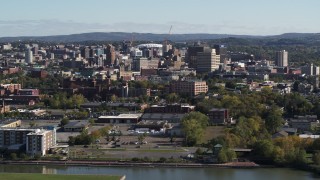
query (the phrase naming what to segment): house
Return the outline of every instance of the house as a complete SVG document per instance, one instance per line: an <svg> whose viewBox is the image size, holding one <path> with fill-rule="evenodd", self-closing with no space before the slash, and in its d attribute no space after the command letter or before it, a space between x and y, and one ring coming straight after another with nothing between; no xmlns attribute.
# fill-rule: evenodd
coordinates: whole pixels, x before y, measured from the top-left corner
<svg viewBox="0 0 320 180"><path fill-rule="evenodd" d="M304 116L294 116L294 119L290 119L289 121L289 125L293 128L295 128L299 130L306 131L310 131L319 126L319 122L316 115L308 115Z"/></svg>
<svg viewBox="0 0 320 180"><path fill-rule="evenodd" d="M283 130L281 131L280 131L272 135L273 140L274 138L283 137L288 137L288 133Z"/></svg>
<svg viewBox="0 0 320 180"><path fill-rule="evenodd" d="M297 133L297 129L296 128L284 127L280 130L282 130L288 133L288 135L296 135Z"/></svg>

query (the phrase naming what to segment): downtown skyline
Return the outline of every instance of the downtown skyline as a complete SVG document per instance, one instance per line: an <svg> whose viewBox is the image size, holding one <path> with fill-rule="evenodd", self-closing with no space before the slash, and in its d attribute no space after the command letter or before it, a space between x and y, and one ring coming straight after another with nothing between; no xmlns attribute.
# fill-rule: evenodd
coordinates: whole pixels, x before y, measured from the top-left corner
<svg viewBox="0 0 320 180"><path fill-rule="evenodd" d="M43 1L38 0L26 1L13 0L0 3L2 7L0 14L0 37L15 36L36 36L61 35L94 32L131 32L146 33L167 34L172 24L173 27L171 33L176 34L204 33L217 34L260 35L274 35L293 32L302 33L315 33L319 32L319 25L316 23L320 16L317 12L320 2L316 0L311 0L307 3L295 0L282 0L281 2L274 0L259 2L252 0L244 0L240 2L229 0L225 1L207 0L198 1L194 0L178 1L170 1L168 0L151 2L146 0L122 2L124 1L94 0L87 2L77 1L73 0L67 1L58 0L53 2L45 0Z"/></svg>

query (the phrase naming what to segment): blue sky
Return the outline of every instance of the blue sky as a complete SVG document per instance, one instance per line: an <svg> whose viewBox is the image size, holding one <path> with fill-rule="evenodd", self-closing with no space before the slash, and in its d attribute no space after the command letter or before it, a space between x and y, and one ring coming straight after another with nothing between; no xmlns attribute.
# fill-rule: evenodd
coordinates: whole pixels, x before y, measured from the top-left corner
<svg viewBox="0 0 320 180"><path fill-rule="evenodd" d="M9 36L21 36L34 35L32 36L71 34L89 32L112 32L119 31L123 32L164 33L168 33L171 25L173 26L172 33L178 34L185 33L206 33L229 34L264 35L272 35L290 32L301 32L305 33L316 32L320 32L320 27L319 23L320 15L318 8L320 7L320 0L308 0L304 1L300 0L156 0L129 0L125 1L117 0L40 0L0 0L0 37Z"/></svg>

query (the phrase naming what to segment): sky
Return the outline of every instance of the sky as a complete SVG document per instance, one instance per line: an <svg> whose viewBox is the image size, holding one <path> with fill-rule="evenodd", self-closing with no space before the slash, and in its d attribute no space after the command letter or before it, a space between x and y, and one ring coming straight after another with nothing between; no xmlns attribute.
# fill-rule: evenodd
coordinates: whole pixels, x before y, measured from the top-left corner
<svg viewBox="0 0 320 180"><path fill-rule="evenodd" d="M128 32L149 33L168 34L172 25L171 34L209 33L214 34L264 35L275 35L294 32L303 33L320 33L320 14L319 10L320 4L320 0L207 0L123 0L0 0L0 37L17 36L37 36L74 34L90 32Z"/></svg>

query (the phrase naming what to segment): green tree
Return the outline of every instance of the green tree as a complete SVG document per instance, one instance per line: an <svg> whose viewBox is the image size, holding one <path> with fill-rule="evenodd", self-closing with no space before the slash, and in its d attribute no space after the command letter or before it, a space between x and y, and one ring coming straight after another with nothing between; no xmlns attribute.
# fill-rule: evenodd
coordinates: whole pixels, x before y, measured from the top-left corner
<svg viewBox="0 0 320 180"><path fill-rule="evenodd" d="M224 163L228 162L227 154L226 153L225 149L222 148L219 153L218 156L218 162L220 163Z"/></svg>
<svg viewBox="0 0 320 180"><path fill-rule="evenodd" d="M18 158L17 154L15 153L11 153L10 155L10 159L13 160L17 160Z"/></svg>
<svg viewBox="0 0 320 180"><path fill-rule="evenodd" d="M320 165L320 153L318 152L317 152L313 154L312 159L314 164L319 165Z"/></svg>
<svg viewBox="0 0 320 180"><path fill-rule="evenodd" d="M114 102L116 102L118 98L117 97L116 95L112 95L111 97L111 101Z"/></svg>
<svg viewBox="0 0 320 180"><path fill-rule="evenodd" d="M33 120L34 121L30 121L29 124L30 127L35 127L37 125L35 121Z"/></svg>
<svg viewBox="0 0 320 180"><path fill-rule="evenodd" d="M185 120L186 121L193 119L197 120L200 125L202 128L206 128L208 124L209 119L208 116L207 116L204 114L203 113L194 111L195 112L191 112L182 119L182 124Z"/></svg>
<svg viewBox="0 0 320 180"><path fill-rule="evenodd" d="M63 118L60 122L61 127L63 127L69 123L71 121L67 118Z"/></svg>
<svg viewBox="0 0 320 180"><path fill-rule="evenodd" d="M190 113L182 119L181 126L182 124L182 128L185 134L185 141L188 146L192 146L198 143L201 139L208 124L208 117L205 115L199 112L192 112Z"/></svg>
<svg viewBox="0 0 320 180"><path fill-rule="evenodd" d="M270 134L274 134L280 128L283 123L282 114L282 112L279 107L278 107L274 105L270 107L270 108L267 112L265 120L265 124L267 129Z"/></svg>
<svg viewBox="0 0 320 180"><path fill-rule="evenodd" d="M141 146L142 145L146 137L146 133L142 133L144 134L140 134L138 137L138 142Z"/></svg>
<svg viewBox="0 0 320 180"><path fill-rule="evenodd" d="M262 158L272 159L273 158L274 148L273 142L270 140L263 139L265 140L260 140L255 143L254 148L255 155L256 155Z"/></svg>
<svg viewBox="0 0 320 180"><path fill-rule="evenodd" d="M232 160L236 159L236 153L232 150L228 148L223 147L220 151L218 155L218 162L220 163L224 163L234 161Z"/></svg>
<svg viewBox="0 0 320 180"><path fill-rule="evenodd" d="M201 126L196 119L189 119L191 120L183 121L182 126L182 128L185 134L185 141L188 146L192 146L198 143L201 139L203 135L204 131L204 130Z"/></svg>
<svg viewBox="0 0 320 180"><path fill-rule="evenodd" d="M250 118L240 117L236 126L236 127L231 130L231 134L233 134L237 137L239 138L240 142L238 145L242 147L252 146L252 145L256 143L257 140L262 139L268 138L268 134L264 126L263 122L260 117L255 116Z"/></svg>
<svg viewBox="0 0 320 180"><path fill-rule="evenodd" d="M75 143L76 138L72 136L69 136L68 141L68 145L72 146L76 144Z"/></svg>
<svg viewBox="0 0 320 180"><path fill-rule="evenodd" d="M71 106L75 106L75 107L80 108L80 105L84 103L85 101L85 99L83 95L81 94L75 94L70 98L71 102ZM70 106L68 107L70 108ZM74 107L71 107L72 108Z"/></svg>
<svg viewBox="0 0 320 180"><path fill-rule="evenodd" d="M95 123L95 119L94 118L90 118L89 121L90 125L93 125Z"/></svg>
<svg viewBox="0 0 320 180"><path fill-rule="evenodd" d="M175 93L171 93L167 95L166 98L167 103L175 103L179 102L180 98L179 95L178 95Z"/></svg>

